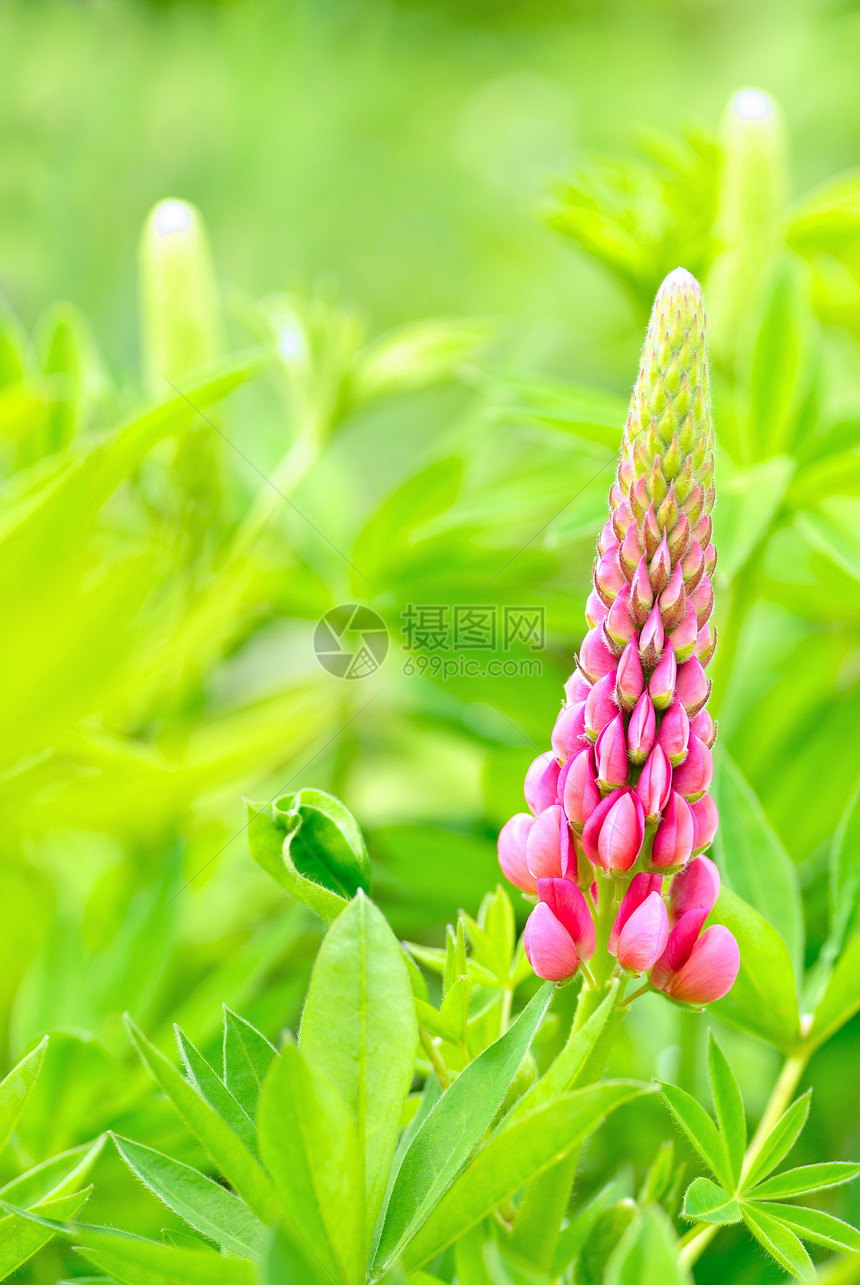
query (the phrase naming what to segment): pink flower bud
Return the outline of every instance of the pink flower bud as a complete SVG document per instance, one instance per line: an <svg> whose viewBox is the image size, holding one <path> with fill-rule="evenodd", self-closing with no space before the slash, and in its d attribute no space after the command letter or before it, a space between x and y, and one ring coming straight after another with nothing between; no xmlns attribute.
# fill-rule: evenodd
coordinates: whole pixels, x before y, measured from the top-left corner
<svg viewBox="0 0 860 1285"><path fill-rule="evenodd" d="M678 666L674 648L671 642L666 644L649 681L649 692L656 709L665 709L670 705L674 697L677 679Z"/></svg>
<svg viewBox="0 0 860 1285"><path fill-rule="evenodd" d="M598 773L598 783L602 792L606 793L626 784L628 768L627 749L623 716L620 712L601 731L595 746L595 757Z"/></svg>
<svg viewBox="0 0 860 1285"><path fill-rule="evenodd" d="M694 906L679 915L672 915L670 932L665 950L651 970L650 979L653 986L657 989L665 990L672 977L685 963L710 912L704 907Z"/></svg>
<svg viewBox="0 0 860 1285"><path fill-rule="evenodd" d="M617 956L618 941L621 931L631 916L645 901L653 893L662 894L663 877L657 874L647 873L640 873L633 876L623 898L611 931L607 948L610 954Z"/></svg>
<svg viewBox="0 0 860 1285"><path fill-rule="evenodd" d="M600 803L601 796L597 781L593 749L587 748L582 750L566 763L559 779L559 792L567 818L571 825L580 830L588 817Z"/></svg>
<svg viewBox="0 0 860 1285"><path fill-rule="evenodd" d="M703 666L707 666L713 656L716 645L716 629L710 623L706 623L698 633L694 650L694 654Z"/></svg>
<svg viewBox="0 0 860 1285"><path fill-rule="evenodd" d="M621 589L626 586L628 582L619 558L620 547L616 540L599 558L594 569L594 584L598 593L606 604L610 605Z"/></svg>
<svg viewBox="0 0 860 1285"><path fill-rule="evenodd" d="M590 739L595 740L606 724L617 714L618 710L614 700L615 671L599 679L591 689L584 708L585 732Z"/></svg>
<svg viewBox="0 0 860 1285"><path fill-rule="evenodd" d="M603 555L607 550L617 544L617 539L615 535L612 521L610 517L605 523L597 542L597 546L599 555Z"/></svg>
<svg viewBox="0 0 860 1285"><path fill-rule="evenodd" d="M585 677L592 683L609 673L614 673L617 661L615 657L607 645L599 629L591 629L584 637L578 657L578 663Z"/></svg>
<svg viewBox="0 0 860 1285"><path fill-rule="evenodd" d="M638 974L650 968L665 950L669 929L666 907L659 892L655 891L649 894L638 908L633 911L620 931L616 952L620 965L631 973Z"/></svg>
<svg viewBox="0 0 860 1285"><path fill-rule="evenodd" d="M535 879L546 877L564 877L573 863L574 874L576 869L575 856L567 820L560 805L554 804L543 811L534 820L526 838L525 849L526 865Z"/></svg>
<svg viewBox="0 0 860 1285"><path fill-rule="evenodd" d="M604 622L608 610L606 605L602 600L596 589L592 589L586 602L585 615L589 628L593 629L598 627Z"/></svg>
<svg viewBox="0 0 860 1285"><path fill-rule="evenodd" d="M646 512L642 524L646 556L650 559L656 552L659 547L662 536L662 532L652 501Z"/></svg>
<svg viewBox="0 0 860 1285"><path fill-rule="evenodd" d="M573 940L580 960L587 961L594 953L596 945L596 931L588 904L581 890L569 879L553 879L539 879L537 887L540 901L548 906Z"/></svg>
<svg viewBox="0 0 860 1285"><path fill-rule="evenodd" d="M677 562L670 576L669 581L660 596L659 605L665 630L672 630L680 623L684 616L686 604L686 595L683 582L681 564Z"/></svg>
<svg viewBox="0 0 860 1285"><path fill-rule="evenodd" d="M628 529L634 522L634 514L630 502L627 498L621 498L614 507L611 518L613 529L617 538L622 541Z"/></svg>
<svg viewBox="0 0 860 1285"><path fill-rule="evenodd" d="M701 545L705 551L710 544L712 536L712 522L709 515L704 515L698 519L693 530L693 536ZM707 553L706 556L706 570L709 575L711 574L710 568L707 567Z"/></svg>
<svg viewBox="0 0 860 1285"><path fill-rule="evenodd" d="M574 975L579 965L579 960L573 940L546 903L541 902L533 909L527 921L524 932L524 944L525 952L536 975L541 978L558 982L565 980Z"/></svg>
<svg viewBox="0 0 860 1285"><path fill-rule="evenodd" d="M584 745L585 727L585 703L581 702L575 705L564 705L558 716L552 732L551 741L553 751L560 762L564 762Z"/></svg>
<svg viewBox="0 0 860 1285"><path fill-rule="evenodd" d="M712 749L716 739L717 727L707 709L702 709L690 723L690 731Z"/></svg>
<svg viewBox="0 0 860 1285"><path fill-rule="evenodd" d="M687 951L678 941L673 947L673 941L687 918L699 916L700 912L690 910L671 931L666 951L652 971L651 980L653 985L678 1001L698 1005L707 1004L723 997L732 987L739 971L740 957L737 943L730 930L722 925L712 925L699 937L697 933ZM663 963L671 953L671 966Z"/></svg>
<svg viewBox="0 0 860 1285"><path fill-rule="evenodd" d="M639 644L640 657L645 669L650 671L654 669L663 650L665 638L665 633L660 612L659 605L655 603L640 633Z"/></svg>
<svg viewBox="0 0 860 1285"><path fill-rule="evenodd" d="M706 793L692 803L691 807L696 825L696 834L694 846L694 852L702 852L708 848L713 840L719 823L719 818L716 804L711 796Z"/></svg>
<svg viewBox="0 0 860 1285"><path fill-rule="evenodd" d="M650 498L648 494L646 480L640 476L634 482L630 492L632 508L637 520L644 518L650 506Z"/></svg>
<svg viewBox="0 0 860 1285"><path fill-rule="evenodd" d="M643 555L637 567L630 585L629 600L629 609L637 625L641 627L645 622L654 602L654 595L649 576L647 558Z"/></svg>
<svg viewBox="0 0 860 1285"><path fill-rule="evenodd" d="M631 572L636 568L643 552L635 523L630 525L624 535L620 548L620 557L622 565L627 567Z"/></svg>
<svg viewBox="0 0 860 1285"><path fill-rule="evenodd" d="M629 588L625 587L619 593L606 615L604 626L605 639L612 650L617 651L624 647L636 632L636 626L628 608Z"/></svg>
<svg viewBox="0 0 860 1285"><path fill-rule="evenodd" d="M717 551L715 546L711 544L706 547L703 544L704 552L704 570L709 577L713 578L717 563Z"/></svg>
<svg viewBox="0 0 860 1285"><path fill-rule="evenodd" d="M672 560L683 559L688 551L691 544L691 529L689 520L685 510L681 512L668 537L668 546Z"/></svg>
<svg viewBox="0 0 860 1285"><path fill-rule="evenodd" d="M698 625L697 627L696 611L692 601L688 599L685 605L684 615L681 621L669 634L676 654L677 662L682 663L691 657L696 646Z"/></svg>
<svg viewBox="0 0 860 1285"><path fill-rule="evenodd" d="M628 728L628 754L632 762L636 764L644 763L654 747L656 732L656 717L653 703L649 695L643 692L638 700L631 716Z"/></svg>
<svg viewBox="0 0 860 1285"><path fill-rule="evenodd" d="M695 588L704 571L704 554L701 546L698 541L694 540L689 551L681 562L684 582L688 590Z"/></svg>
<svg viewBox="0 0 860 1285"><path fill-rule="evenodd" d="M679 698L675 695L670 706L663 715L657 735L657 742L664 750L672 766L677 767L683 760L686 754L690 730L690 723L686 712Z"/></svg>
<svg viewBox="0 0 860 1285"><path fill-rule="evenodd" d="M528 833L534 821L533 817L526 813L519 813L512 817L501 830L498 841L498 853L500 866L506 878L515 886L525 892L533 894L537 891L536 880L527 867L525 857L525 846Z"/></svg>
<svg viewBox="0 0 860 1285"><path fill-rule="evenodd" d="M693 657L678 667L675 688L691 720L704 707L710 694L711 686L698 659Z"/></svg>
<svg viewBox="0 0 860 1285"><path fill-rule="evenodd" d="M673 924L691 909L704 910L708 915L716 902L720 888L720 874L714 862L704 857L694 857L673 880L670 889L670 913Z"/></svg>
<svg viewBox="0 0 860 1285"><path fill-rule="evenodd" d="M660 867L683 866L689 859L693 850L696 833L695 823L690 804L673 789L663 811L663 815L656 832L653 843L651 858L653 864Z"/></svg>
<svg viewBox="0 0 860 1285"><path fill-rule="evenodd" d="M666 754L659 745L656 744L643 768L636 787L636 792L642 804L647 821L652 823L658 819L667 803L672 786L673 776L672 769Z"/></svg>
<svg viewBox="0 0 860 1285"><path fill-rule="evenodd" d="M621 655L616 673L615 698L619 705L628 712L634 708L644 689L644 677L635 637L630 639Z"/></svg>
<svg viewBox="0 0 860 1285"><path fill-rule="evenodd" d="M665 533L650 563L649 571L653 592L657 595L661 593L667 584L671 575L672 563Z"/></svg>
<svg viewBox="0 0 860 1285"><path fill-rule="evenodd" d="M704 574L689 597L695 608L697 620L697 631L703 628L710 616L713 608L714 600L713 589L709 577Z"/></svg>
<svg viewBox="0 0 860 1285"><path fill-rule="evenodd" d="M684 761L675 771L674 782L675 789L691 802L700 798L709 787L713 778L713 760L709 748L695 736L690 736L687 755Z"/></svg>
<svg viewBox="0 0 860 1285"><path fill-rule="evenodd" d="M642 846L645 821L641 800L631 788L625 787L606 796L585 822L582 837L582 849L592 863L606 869L627 871L634 865Z"/></svg>
<svg viewBox="0 0 860 1285"><path fill-rule="evenodd" d="M546 751L535 759L530 766L525 777L524 793L527 804L533 813L537 814L557 801L558 784L560 765L552 751Z"/></svg>

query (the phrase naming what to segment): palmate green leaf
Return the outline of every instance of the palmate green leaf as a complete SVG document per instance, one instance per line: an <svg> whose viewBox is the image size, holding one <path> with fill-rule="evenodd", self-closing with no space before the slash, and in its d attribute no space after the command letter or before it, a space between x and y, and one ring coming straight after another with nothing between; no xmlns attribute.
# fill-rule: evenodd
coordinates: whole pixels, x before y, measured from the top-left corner
<svg viewBox="0 0 860 1285"><path fill-rule="evenodd" d="M677 1236L669 1218L660 1206L654 1205L647 1209L640 1219L634 1221L609 1259L604 1280L606 1285L692 1285L690 1273L679 1257Z"/></svg>
<svg viewBox="0 0 860 1285"><path fill-rule="evenodd" d="M792 1104L777 1121L761 1148L745 1179L744 1189L748 1190L778 1166L791 1149L805 1124L809 1113L811 1089Z"/></svg>
<svg viewBox="0 0 860 1285"><path fill-rule="evenodd" d="M53 1230L24 1216L10 1213L0 1219L0 1280L4 1280L52 1239L54 1235ZM36 1207L36 1211L45 1217L63 1220L73 1217L89 1198L91 1187L47 1200ZM13 1206L0 1198L0 1207L7 1209Z"/></svg>
<svg viewBox="0 0 860 1285"><path fill-rule="evenodd" d="M47 1035L37 1047L24 1057L8 1074L0 1084L0 1152L5 1147L32 1092L41 1070L48 1042Z"/></svg>
<svg viewBox="0 0 860 1285"><path fill-rule="evenodd" d="M111 1135L121 1157L137 1177L163 1202L194 1229L221 1247L246 1258L258 1258L266 1234L264 1226L238 1197L198 1171L150 1148L116 1135Z"/></svg>
<svg viewBox="0 0 860 1285"><path fill-rule="evenodd" d="M714 794L719 808L720 826L715 843L718 862L729 887L752 907L780 933L788 948L796 976L802 975L804 935L803 916L796 868L767 819L756 795L729 756L723 753L719 758Z"/></svg>
<svg viewBox="0 0 860 1285"><path fill-rule="evenodd" d="M651 1090L649 1086L633 1081L607 1080L563 1096L496 1133L452 1186L406 1249L403 1257L407 1267L417 1267L431 1259L538 1175L564 1158L618 1106Z"/></svg>
<svg viewBox="0 0 860 1285"><path fill-rule="evenodd" d="M161 1089L170 1100L186 1124L205 1148L222 1174L263 1223L270 1224L277 1222L282 1212L281 1204L269 1179L254 1156L212 1107L155 1046L147 1040L127 1016L126 1023L133 1042L142 1060Z"/></svg>
<svg viewBox="0 0 860 1285"><path fill-rule="evenodd" d="M814 1281L815 1273L812 1262L802 1244L792 1230L781 1222L768 1210L763 1207L753 1207L745 1203L742 1208L744 1222L753 1235L771 1256L787 1271L794 1277L803 1281Z"/></svg>
<svg viewBox="0 0 860 1285"><path fill-rule="evenodd" d="M492 1122L546 1012L554 989L552 983L545 983L505 1034L470 1063L445 1093L415 1135L403 1161L389 1201L374 1264L378 1270L395 1259L446 1192Z"/></svg>
<svg viewBox="0 0 860 1285"><path fill-rule="evenodd" d="M379 1213L397 1143L400 1114L412 1080L418 1036L412 988L401 947L379 909L360 890L326 934L313 969L301 1021L299 1044L312 1069L325 1073L357 1120L359 1146L363 1155L367 1204L367 1232L371 1232Z"/></svg>
<svg viewBox="0 0 860 1285"><path fill-rule="evenodd" d="M243 1109L213 1068L187 1038L179 1027L175 1025L174 1029L179 1051L190 1082L213 1109L252 1153L256 1154L256 1132L253 1121Z"/></svg>
<svg viewBox="0 0 860 1285"><path fill-rule="evenodd" d="M719 1128L724 1141L734 1181L732 1189L737 1189L743 1165L747 1136L745 1112L742 1097L734 1075L712 1032L709 1036L708 1063L709 1080Z"/></svg>
<svg viewBox="0 0 860 1285"><path fill-rule="evenodd" d="M30 1208L37 1204L81 1189L81 1185L88 1176L104 1147L105 1137L101 1136L92 1143L79 1146L52 1158L18 1176L0 1189L0 1198L19 1207Z"/></svg>
<svg viewBox="0 0 860 1285"><path fill-rule="evenodd" d="M362 1151L355 1116L323 1070L311 1066L301 1050L288 1038L264 1083L258 1110L259 1141L262 1157L288 1211L286 1228L323 1267L332 1279L347 1285L363 1283L366 1258L366 1233Z"/></svg>
<svg viewBox="0 0 860 1285"><path fill-rule="evenodd" d="M737 979L728 995L713 1006L711 1011L731 1024L750 1031L785 1051L793 1050L801 1037L794 970L788 950L780 934L757 911L729 889L722 887L711 921L724 924L736 937L740 950L740 967Z"/></svg>
<svg viewBox="0 0 860 1285"><path fill-rule="evenodd" d="M683 1090L671 1084L660 1082L658 1086L668 1108L694 1148L719 1180L723 1187L728 1190L733 1189L732 1170L725 1143L711 1117L697 1101Z"/></svg>
<svg viewBox="0 0 860 1285"><path fill-rule="evenodd" d="M748 1194L756 1200L772 1200L783 1199L808 1193L816 1190L838 1186L856 1179L860 1174L860 1164L845 1162L825 1162L795 1168L766 1179L752 1189L747 1188Z"/></svg>
<svg viewBox="0 0 860 1285"><path fill-rule="evenodd" d="M860 1253L860 1233L851 1225L833 1216L815 1209L791 1205L759 1206L753 1201L747 1205L758 1212L768 1213L803 1239L822 1245L836 1252Z"/></svg>
<svg viewBox="0 0 860 1285"><path fill-rule="evenodd" d="M255 1116L261 1088L273 1060L278 1056L277 1051L264 1035L245 1019L233 1012L225 1005L224 1010L223 1055L224 1082L240 1106L253 1121Z"/></svg>
<svg viewBox="0 0 860 1285"><path fill-rule="evenodd" d="M683 1216L692 1220L720 1225L739 1222L742 1216L739 1202L719 1186L707 1178L699 1177L692 1182L686 1192L682 1211Z"/></svg>

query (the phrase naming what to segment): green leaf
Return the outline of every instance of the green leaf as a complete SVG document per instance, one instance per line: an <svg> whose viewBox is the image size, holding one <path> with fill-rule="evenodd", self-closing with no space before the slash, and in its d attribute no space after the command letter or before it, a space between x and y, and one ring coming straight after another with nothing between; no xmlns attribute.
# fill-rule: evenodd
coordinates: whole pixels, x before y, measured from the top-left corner
<svg viewBox="0 0 860 1285"><path fill-rule="evenodd" d="M692 1182L685 1195L683 1210L683 1216L692 1220L722 1225L739 1222L742 1216L739 1203L715 1183L703 1177L699 1177Z"/></svg>
<svg viewBox="0 0 860 1285"><path fill-rule="evenodd" d="M742 1208L744 1221L751 1232L768 1253L787 1271L796 1278L805 1281L815 1280L815 1272L809 1256L800 1241L790 1229L764 1209L744 1204Z"/></svg>
<svg viewBox="0 0 860 1285"><path fill-rule="evenodd" d="M371 873L370 861L362 833L355 819L339 799L323 791L309 788L278 800L274 806L275 819L282 817L288 837L287 844L294 865L303 878L310 879L349 899L361 889L369 893Z"/></svg>
<svg viewBox="0 0 860 1285"><path fill-rule="evenodd" d="M282 816L276 812L275 805L269 802L256 803L246 800L248 820L247 831L251 856L272 878L292 896L312 910L327 923L333 922L347 904L347 898L312 879L304 877L295 866L290 853L289 835Z"/></svg>
<svg viewBox="0 0 860 1285"><path fill-rule="evenodd" d="M787 1109L776 1123L764 1142L745 1179L744 1190L748 1190L773 1170L790 1151L806 1122L809 1112L811 1089L799 1098Z"/></svg>
<svg viewBox="0 0 860 1285"><path fill-rule="evenodd" d="M677 1236L665 1211L655 1205L648 1208L639 1220L633 1222L610 1257L605 1274L605 1285L692 1285L690 1273L680 1259Z"/></svg>
<svg viewBox="0 0 860 1285"><path fill-rule="evenodd" d="M179 1026L174 1026L178 1048L190 1082L199 1093L252 1153L256 1155L256 1133L253 1121L243 1109L213 1068L187 1038Z"/></svg>
<svg viewBox="0 0 860 1285"><path fill-rule="evenodd" d="M719 865L729 887L742 898L776 929L787 945L796 976L802 976L804 935L803 916L796 868L767 819L758 798L729 756L723 753L719 758L714 794L719 808L720 825L715 842Z"/></svg>
<svg viewBox="0 0 860 1285"><path fill-rule="evenodd" d="M734 1181L732 1189L737 1190L743 1165L747 1136L745 1112L742 1097L734 1075L712 1032L710 1032L708 1055L709 1080L718 1123L726 1148Z"/></svg>
<svg viewBox="0 0 860 1285"><path fill-rule="evenodd" d="M289 1038L282 1047L280 1059L274 1062L264 1084L258 1110L259 1141L262 1157L288 1211L287 1226L291 1233L337 1282L353 1285L363 1282L366 1257L362 1159L355 1117L323 1071L311 1066L301 1050Z"/></svg>
<svg viewBox="0 0 860 1285"><path fill-rule="evenodd" d="M640 1211L635 1201L628 1197L618 1200L597 1219L581 1250L576 1262L575 1275L577 1285L604 1285L608 1262L625 1234L639 1219Z"/></svg>
<svg viewBox="0 0 860 1285"><path fill-rule="evenodd" d="M223 1248L246 1258L255 1258L259 1256L265 1232L264 1227L239 1198L196 1170L150 1148L116 1135L111 1135L122 1159L151 1191L190 1226Z"/></svg>
<svg viewBox="0 0 860 1285"><path fill-rule="evenodd" d="M765 1206L760 1207L751 1201L749 1206L759 1212L767 1212L804 1239L820 1244L834 1251L856 1253L860 1252L860 1233L851 1225L829 1214L810 1208L788 1205L781 1205L776 1208Z"/></svg>
<svg viewBox="0 0 860 1285"><path fill-rule="evenodd" d="M0 1219L0 1279L4 1280L52 1239L54 1235L53 1229L32 1221L25 1216L12 1213ZM63 1220L74 1216L87 1200L91 1189L66 1194L37 1205L37 1211L47 1217ZM14 1206L0 1199L0 1207L8 1209Z"/></svg>
<svg viewBox="0 0 860 1285"><path fill-rule="evenodd" d="M701 1105L682 1089L667 1083L659 1082L660 1091L668 1108L694 1148L719 1180L723 1187L729 1190L733 1187L731 1166L724 1141L712 1119Z"/></svg>
<svg viewBox="0 0 860 1285"><path fill-rule="evenodd" d="M776 278L766 305L754 347L750 383L750 431L757 458L764 458L789 451L793 447L800 400L808 375L809 342L806 294L802 289L796 264L787 261Z"/></svg>
<svg viewBox="0 0 860 1285"><path fill-rule="evenodd" d="M255 1116L261 1088L272 1061L277 1057L277 1051L269 1041L246 1020L233 1012L224 1005L223 1057L224 1083L238 1103L252 1121Z"/></svg>
<svg viewBox="0 0 860 1285"><path fill-rule="evenodd" d="M389 1203L374 1265L377 1270L394 1259L444 1195L492 1122L529 1047L552 997L553 983L545 983L505 1034L470 1063L442 1097L415 1135L402 1163Z"/></svg>
<svg viewBox="0 0 860 1285"><path fill-rule="evenodd" d="M284 1229L280 1228L273 1232L259 1278L259 1285L330 1285L331 1278L323 1272L322 1268L308 1256L303 1248L294 1238L290 1238Z"/></svg>
<svg viewBox="0 0 860 1285"><path fill-rule="evenodd" d="M224 1177L264 1223L269 1224L277 1222L282 1212L281 1204L268 1178L256 1159L214 1109L184 1078L158 1049L148 1041L127 1015L126 1024L135 1047L157 1084L170 1100L186 1124L205 1148Z"/></svg>
<svg viewBox="0 0 860 1285"><path fill-rule="evenodd" d="M804 1194L816 1190L833 1187L855 1180L860 1174L860 1164L845 1162L824 1162L795 1168L769 1178L759 1184L749 1193L757 1200L783 1199Z"/></svg>
<svg viewBox="0 0 860 1285"><path fill-rule="evenodd" d="M420 1025L429 1033L453 1044L461 1044L465 1041L469 1012L469 1004L473 987L471 978L464 976L458 978L447 990L439 1010L431 1004L419 999L415 1000L416 1014Z"/></svg>
<svg viewBox="0 0 860 1285"><path fill-rule="evenodd" d="M32 1092L42 1067L48 1040L47 1035L39 1045L21 1060L8 1074L0 1084L0 1152L5 1147Z"/></svg>
<svg viewBox="0 0 860 1285"><path fill-rule="evenodd" d="M792 1051L801 1039L794 970L787 947L779 933L756 910L727 888L723 886L711 919L729 928L737 939L740 951L740 971L728 996L711 1006L714 1013L730 1023L751 1031L784 1051Z"/></svg>
<svg viewBox="0 0 860 1285"><path fill-rule="evenodd" d="M550 1274L553 1279L562 1275L576 1259L598 1220L618 1197L618 1184L614 1179L598 1191L594 1197L576 1210L565 1227L560 1232L550 1268Z"/></svg>
<svg viewBox="0 0 860 1285"><path fill-rule="evenodd" d="M780 456L742 468L733 468L725 456L720 457L720 501L714 512L714 540L720 550L720 571L730 581L739 573L765 538L783 499L796 467L795 460Z"/></svg>
<svg viewBox="0 0 860 1285"><path fill-rule="evenodd" d="M830 887L831 925L828 947L834 959L838 957L846 943L857 927L857 913L860 906L860 787L858 785L843 814L833 840L830 858Z"/></svg>
<svg viewBox="0 0 860 1285"><path fill-rule="evenodd" d="M649 1086L633 1081L608 1081L574 1091L525 1116L509 1128L498 1131L482 1149L441 1200L404 1252L404 1261L408 1268L419 1266L431 1259L538 1175L563 1159L591 1133L617 1107L649 1090Z"/></svg>
<svg viewBox="0 0 860 1285"><path fill-rule="evenodd" d="M823 995L816 1008L807 1038L808 1046L816 1048L825 1042L860 1010L860 936L853 939L843 951L828 982Z"/></svg>
<svg viewBox="0 0 860 1285"><path fill-rule="evenodd" d="M79 1190L103 1150L105 1137L101 1136L92 1143L82 1145L54 1157L16 1177L0 1189L0 1197L17 1206L30 1208L44 1201Z"/></svg>
<svg viewBox="0 0 860 1285"><path fill-rule="evenodd" d="M73 1224L69 1225L52 1224L58 1234L62 1234L96 1268L108 1274L122 1285L195 1285L253 1285L253 1269L250 1262L226 1258L209 1248L191 1249L174 1247L105 1228Z"/></svg>
<svg viewBox="0 0 860 1285"><path fill-rule="evenodd" d="M400 1114L412 1080L418 1036L411 983L400 945L378 908L360 890L331 927L322 943L311 977L301 1023L300 1046L311 1067L325 1073L357 1119L359 1146L364 1156L368 1226L373 1227L383 1199L398 1138Z"/></svg>

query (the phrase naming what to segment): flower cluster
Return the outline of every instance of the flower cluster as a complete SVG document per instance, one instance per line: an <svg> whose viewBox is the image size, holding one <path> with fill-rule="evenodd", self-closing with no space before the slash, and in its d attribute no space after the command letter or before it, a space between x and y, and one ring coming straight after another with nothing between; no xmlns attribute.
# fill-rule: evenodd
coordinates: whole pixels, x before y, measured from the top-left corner
<svg viewBox="0 0 860 1285"><path fill-rule="evenodd" d="M679 1000L700 1004L719 998L730 988L738 971L738 947L728 930L715 925L699 935L718 893L719 879L712 861L697 856L710 846L719 820L710 793L715 725L706 707L711 687L705 671L714 651L712 576L716 561L710 517L714 502L714 439L711 425L701 289L691 274L677 268L662 284L655 301L610 497L610 516L598 540L593 587L585 608L588 627L547 752L535 759L526 776L525 797L531 812L514 815L499 835L499 859L507 878L539 901L527 924L525 945L536 974L556 981L570 977L598 946L595 923L597 901L622 896L604 947L629 974L650 971L650 985ZM671 879L667 905L662 892L665 879Z"/></svg>

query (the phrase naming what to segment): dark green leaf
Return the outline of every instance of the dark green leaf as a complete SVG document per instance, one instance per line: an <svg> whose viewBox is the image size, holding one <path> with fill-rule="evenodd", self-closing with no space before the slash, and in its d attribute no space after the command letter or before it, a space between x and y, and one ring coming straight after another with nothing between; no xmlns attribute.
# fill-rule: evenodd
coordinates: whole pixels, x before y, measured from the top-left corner
<svg viewBox="0 0 860 1285"><path fill-rule="evenodd" d="M692 1182L685 1195L683 1210L683 1216L692 1220L722 1225L741 1221L741 1210L737 1201L720 1187L708 1179L700 1177Z"/></svg>
<svg viewBox="0 0 860 1285"><path fill-rule="evenodd" d="M276 1049L266 1038L248 1022L225 1006L224 1011L223 1056L224 1082L239 1105L252 1120L255 1116L261 1088L272 1061L277 1055Z"/></svg>
<svg viewBox="0 0 860 1285"><path fill-rule="evenodd" d="M659 1087L667 1106L694 1148L726 1189L730 1190L733 1186L731 1166L725 1144L714 1122L702 1106L682 1089L667 1083L660 1083Z"/></svg>
<svg viewBox="0 0 860 1285"><path fill-rule="evenodd" d="M394 1259L444 1195L492 1122L546 1011L553 993L553 983L546 983L530 1002L507 1032L475 1059L462 1073L442 1097L416 1134L403 1160L389 1203L375 1262L377 1269Z"/></svg>
<svg viewBox="0 0 860 1285"><path fill-rule="evenodd" d="M778 1166L791 1149L809 1117L810 1090L788 1108L779 1119L765 1140L745 1179L744 1189L748 1190Z"/></svg>
<svg viewBox="0 0 860 1285"><path fill-rule="evenodd" d="M749 1193L757 1200L783 1199L804 1194L815 1190L837 1186L855 1180L860 1174L860 1164L845 1162L826 1162L795 1168L769 1178L759 1184Z"/></svg>
<svg viewBox="0 0 860 1285"><path fill-rule="evenodd" d="M809 1256L800 1241L790 1229L760 1207L754 1207L744 1204L742 1208L744 1221L753 1235L778 1264L796 1278L805 1281L812 1281L815 1277L815 1272Z"/></svg>
<svg viewBox="0 0 860 1285"><path fill-rule="evenodd" d="M739 1182L746 1148L746 1121L742 1097L732 1070L711 1032L709 1038L708 1063L709 1078L718 1124L726 1146L736 1190Z"/></svg>

